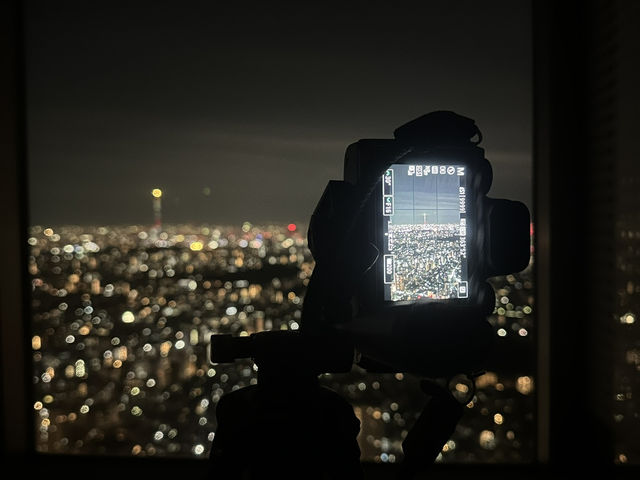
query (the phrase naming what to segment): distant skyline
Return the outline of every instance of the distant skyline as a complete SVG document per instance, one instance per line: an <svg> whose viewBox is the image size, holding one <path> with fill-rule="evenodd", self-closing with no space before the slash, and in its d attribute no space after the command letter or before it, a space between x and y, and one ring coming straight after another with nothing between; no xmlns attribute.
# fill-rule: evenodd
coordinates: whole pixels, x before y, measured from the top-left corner
<svg viewBox="0 0 640 480"><path fill-rule="evenodd" d="M475 119L484 135L483 146L495 170L491 196L517 199L531 205L531 49L530 6L528 1L498 1L350 2L346 5L269 3L237 4L197 1L187 3L152 1L75 2L26 1L26 30L30 223L35 224L153 224L151 189L162 188L164 223L306 222L329 179L341 179L345 147L361 138L391 138L396 127L431 110L450 110Z"/></svg>

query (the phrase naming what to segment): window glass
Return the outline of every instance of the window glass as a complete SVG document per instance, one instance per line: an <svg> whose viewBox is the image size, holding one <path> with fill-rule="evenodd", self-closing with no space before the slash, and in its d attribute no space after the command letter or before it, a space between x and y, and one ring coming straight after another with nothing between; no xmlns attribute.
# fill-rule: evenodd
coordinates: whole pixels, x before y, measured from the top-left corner
<svg viewBox="0 0 640 480"><path fill-rule="evenodd" d="M222 395L257 381L251 362L212 366L206 359L206 346L211 332L245 335L264 330L298 329L305 290L315 265L306 245L306 224L328 180L342 178L344 149L359 138L391 138L394 128L428 111L447 109L475 119L484 135L483 147L494 168L492 195L531 203L530 117L531 109L530 11L528 2L429 1L401 7L388 5L305 8L256 4L249 7L198 1L187 7L165 2L67 2L63 5L30 0L26 9L30 222L31 332L35 450L50 453L206 457L216 429L215 406ZM498 359L477 381L478 389L452 439L443 448L441 461L521 462L533 460L535 375L532 358L535 308L531 267L521 273L492 279L498 298L491 320L500 346ZM360 443L363 461L394 462L401 460L401 442L425 402L415 377L401 373L377 375L355 369L350 375L325 375L322 380L350 401L362 424Z"/></svg>

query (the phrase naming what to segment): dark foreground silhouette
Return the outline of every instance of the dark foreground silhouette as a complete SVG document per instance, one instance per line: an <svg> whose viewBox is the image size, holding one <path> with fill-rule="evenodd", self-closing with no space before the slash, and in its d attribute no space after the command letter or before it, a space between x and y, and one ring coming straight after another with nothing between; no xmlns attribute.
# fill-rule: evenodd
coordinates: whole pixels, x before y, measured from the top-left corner
<svg viewBox="0 0 640 480"><path fill-rule="evenodd" d="M279 364L272 369L264 368L259 372L259 384L224 395L217 406L218 427L210 453L210 478L233 479L364 479L357 439L361 426L351 405L334 391L319 385L317 376L299 371L282 376L285 365ZM398 478L408 479L432 465L444 444L450 437L463 413L463 407L448 390L431 381L422 381L421 387L428 397L425 407L403 442L404 459Z"/></svg>
<svg viewBox="0 0 640 480"><path fill-rule="evenodd" d="M238 390L222 397L217 407L218 428L212 446L210 457L210 478L239 479L275 479L290 478L304 479L363 478L360 462L360 452L357 441L360 425L350 404L336 393L319 385L316 377L312 375L299 375L287 377L286 382L261 380L259 384Z"/></svg>

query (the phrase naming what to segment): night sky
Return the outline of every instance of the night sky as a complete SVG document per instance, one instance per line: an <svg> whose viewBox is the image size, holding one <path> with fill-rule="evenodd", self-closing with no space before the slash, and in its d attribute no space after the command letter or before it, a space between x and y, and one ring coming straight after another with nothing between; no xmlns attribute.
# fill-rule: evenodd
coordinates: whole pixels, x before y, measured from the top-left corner
<svg viewBox="0 0 640 480"><path fill-rule="evenodd" d="M341 179L345 147L361 138L391 138L395 127L432 110L452 110L475 119L484 135L484 145L495 172L491 196L519 199L531 205L531 37L529 1L467 1L453 0L410 2L304 2L122 1L27 1L26 16L27 82L30 209L32 225L152 223L151 188L162 187L164 222L176 223L306 222L329 179Z"/></svg>

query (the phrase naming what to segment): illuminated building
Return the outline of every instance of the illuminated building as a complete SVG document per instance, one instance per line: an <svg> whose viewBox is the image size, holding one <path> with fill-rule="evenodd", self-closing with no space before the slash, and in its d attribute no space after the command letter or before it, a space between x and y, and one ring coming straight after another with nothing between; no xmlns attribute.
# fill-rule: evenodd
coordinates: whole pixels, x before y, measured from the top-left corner
<svg viewBox="0 0 640 480"><path fill-rule="evenodd" d="M154 230L160 231L162 227L162 197L163 193L161 189L156 188L152 190L153 203L154 223Z"/></svg>

